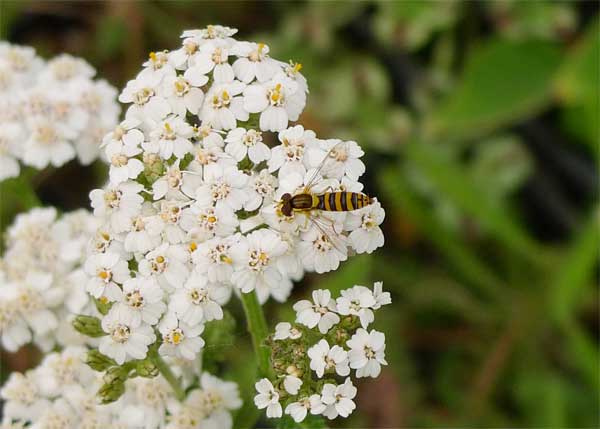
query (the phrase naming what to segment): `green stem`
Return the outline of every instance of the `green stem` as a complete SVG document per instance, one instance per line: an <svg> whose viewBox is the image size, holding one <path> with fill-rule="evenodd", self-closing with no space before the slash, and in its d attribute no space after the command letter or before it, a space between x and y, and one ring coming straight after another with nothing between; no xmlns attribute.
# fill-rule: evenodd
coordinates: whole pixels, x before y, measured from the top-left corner
<svg viewBox="0 0 600 429"><path fill-rule="evenodd" d="M253 345L257 358L260 376L270 376L270 365L269 360L270 354L269 349L263 344L268 334L268 329L265 317L261 306L258 301L256 290L248 293L242 293L241 298L247 322L247 327L252 337Z"/></svg>
<svg viewBox="0 0 600 429"><path fill-rule="evenodd" d="M157 351L150 352L150 358L154 364L155 364L159 371L167 381L171 387L177 399L181 402L185 399L186 394L179 381L179 380L172 371L168 364L161 358Z"/></svg>

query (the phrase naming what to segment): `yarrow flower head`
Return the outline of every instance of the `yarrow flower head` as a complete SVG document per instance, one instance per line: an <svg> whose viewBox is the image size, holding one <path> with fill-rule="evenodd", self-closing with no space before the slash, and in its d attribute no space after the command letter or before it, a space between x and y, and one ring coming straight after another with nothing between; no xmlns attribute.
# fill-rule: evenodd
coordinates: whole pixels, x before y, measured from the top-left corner
<svg viewBox="0 0 600 429"><path fill-rule="evenodd" d="M358 143L319 139L314 132L295 124L305 106L308 89L299 66L275 60L267 44L235 40L236 30L212 25L207 29L184 31L181 46L173 51L151 52L140 73L123 88L118 100L127 104L125 120L104 137L103 144L109 164L109 184L89 193L94 214L101 223L85 264L88 292L106 308L101 318L101 351L121 364L146 357L153 351L164 357L192 360L205 346L201 337L205 323L223 318L223 309L234 292L256 293L261 304L270 298L285 302L295 282L307 271L323 272L335 269L353 252L371 252L383 244L379 227L384 215L378 202L360 193L362 186L358 181L365 170ZM307 306L301 320L325 333L340 320L335 302L323 295Z"/></svg>
<svg viewBox="0 0 600 429"><path fill-rule="evenodd" d="M309 415L322 415L330 419L349 416L356 407L354 400L358 393L351 377L378 377L382 365L387 365L385 358L385 335L375 330L367 331L368 326L374 319L361 319L360 314L340 311L340 300L344 301L349 296L353 297L359 292L365 306L369 302L369 310L375 311L392 302L389 292L383 292L381 282L377 282L372 290L363 286L357 286L341 291L341 296L334 300L328 291L314 291L312 301L300 301L293 306L297 314L296 323L281 322L277 325L275 334L268 339L267 344L272 351L271 362L275 374L274 379L262 379L256 383L255 405L260 409L266 409L267 417L279 418L285 413L298 423L303 421ZM328 315L328 322L323 330L319 323L323 314Z"/></svg>
<svg viewBox="0 0 600 429"><path fill-rule="evenodd" d="M3 100L0 109L0 180L18 176L20 169L19 162L40 170L50 165L58 168L76 157L84 165L91 164L100 154L100 142L104 134L117 125L120 109L116 101L117 90L103 80L93 80L96 71L84 60L65 54L60 55L48 61L37 56L33 48L0 42L0 94Z"/></svg>
<svg viewBox="0 0 600 429"><path fill-rule="evenodd" d="M33 342L43 350L49 350L58 345L82 344L89 343L91 339L74 331L70 323L75 314L98 314L85 290L86 275L84 271L85 251L89 239L99 225L99 221L89 212L80 210L59 216L54 208L37 208L19 215L7 230L5 251L0 263L0 330L2 348L13 353L26 343ZM100 271L94 271L100 289L110 283L110 278L100 279Z"/></svg>
<svg viewBox="0 0 600 429"><path fill-rule="evenodd" d="M163 376L145 373L142 368L131 368L127 370L136 375L130 378L108 372L102 378L87 365L97 365L103 358L91 359L83 347L68 346L61 351L47 354L39 366L23 374L15 372L11 374L0 391L0 396L4 402L3 417L0 426L4 428L96 428L149 429L203 427L230 429L234 426L231 412L239 408L242 404L236 383L222 380L206 372L198 373L194 385L190 384L188 397L180 403ZM95 391L100 389L102 401L96 400ZM127 392L123 395L118 395L123 390Z"/></svg>

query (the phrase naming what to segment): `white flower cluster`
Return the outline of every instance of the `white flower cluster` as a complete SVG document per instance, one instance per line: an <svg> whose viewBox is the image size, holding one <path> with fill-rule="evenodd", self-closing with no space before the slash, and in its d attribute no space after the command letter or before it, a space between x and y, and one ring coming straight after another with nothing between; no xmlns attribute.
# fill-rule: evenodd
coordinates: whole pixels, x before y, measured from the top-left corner
<svg viewBox="0 0 600 429"><path fill-rule="evenodd" d="M302 422L308 414L325 416L330 419L349 416L356 406L353 400L358 392L350 377L353 369L356 378L379 376L382 365L387 365L385 358L385 335L375 330L367 331L368 327L374 320L374 311L391 302L390 293L382 291L382 282L376 282L373 291L363 286L357 286L341 291L341 296L334 300L328 290L314 290L312 301L306 300L299 301L294 306L297 316L295 325L285 322L278 324L269 344L272 349L272 363L275 370L275 380L263 379L256 383L255 405L260 409L265 409L268 417L281 418L284 411L297 422Z"/></svg>
<svg viewBox="0 0 600 429"><path fill-rule="evenodd" d="M226 382L205 372L199 378L199 386L190 390L187 398L182 404L175 398L170 387L162 377L148 378L138 377L127 380L126 392L118 401L105 405L98 403L95 392L103 383L102 376L84 363L86 352L83 348L71 346L58 353L48 354L39 366L25 373L12 373L0 392L4 405L1 429L20 429L27 427L38 429L50 428L57 429L88 428L121 429L188 429L198 427L216 429L232 429L231 411L241 407L237 384Z"/></svg>
<svg viewBox="0 0 600 429"><path fill-rule="evenodd" d="M99 226L99 221L88 211L80 210L65 214L59 218L55 208L35 208L28 212L18 215L7 231L4 255L0 261L0 331L2 348L13 352L23 345L32 341L44 351L50 350L57 344L61 345L82 344L91 340L77 333L71 326L71 321L75 314L95 314L95 309L84 287L87 278L82 268L89 239Z"/></svg>
<svg viewBox="0 0 600 429"><path fill-rule="evenodd" d="M192 359L204 345L200 337L205 322L222 318L222 306L229 301L233 289L245 293L255 291L263 304L270 296L279 301L286 301L293 284L306 271L326 272L337 268L348 256L348 247L359 253L370 252L384 243L380 226L385 214L376 199L364 209L316 216L298 212L286 217L282 212L282 195L299 193L318 171L320 180L314 190L361 192L363 186L357 181L366 169L360 158L364 154L357 143L317 139L314 133L299 125L288 127L289 121L296 121L306 102L307 86L299 65L283 63L270 58L267 45L236 41L231 37L237 30L213 25L204 30L184 31L182 47L173 51L153 52L136 78L128 83L118 99L129 104L125 121L105 137L103 142L110 165L110 183L103 189L92 190L90 196L95 215L104 221L86 264L87 290L98 300L113 304L101 324L107 335L100 340L100 351L119 362L146 357L149 346L156 341L155 326L162 336L159 354Z"/></svg>
<svg viewBox="0 0 600 429"><path fill-rule="evenodd" d="M0 180L18 176L20 171L19 161L40 170L50 165L59 167L76 157L86 166L99 156L102 137L118 123L120 108L116 100L117 90L103 80L93 80L96 71L82 59L63 54L47 61L37 56L33 48L0 42L0 96L2 100L0 107Z"/></svg>

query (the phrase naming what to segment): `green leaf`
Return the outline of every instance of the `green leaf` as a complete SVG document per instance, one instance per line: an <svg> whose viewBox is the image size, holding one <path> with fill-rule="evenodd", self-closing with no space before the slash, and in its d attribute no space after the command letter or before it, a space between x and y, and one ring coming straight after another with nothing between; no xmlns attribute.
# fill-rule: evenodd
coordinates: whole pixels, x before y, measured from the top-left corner
<svg viewBox="0 0 600 429"><path fill-rule="evenodd" d="M558 268L551 277L554 281L551 297L552 316L559 321L563 321L572 316L576 313L577 304L581 302L586 287L593 284L594 269L598 260L598 247L599 243L598 230L598 210L593 210L589 220L569 249L561 257L560 264L556 264Z"/></svg>
<svg viewBox="0 0 600 429"><path fill-rule="evenodd" d="M467 175L456 161L448 157L431 145L416 141L406 145L405 154L410 162L420 169L443 195L445 195L467 214L475 219L485 230L508 248L517 253L524 259L539 265L541 256L540 247L528 234L524 228L515 219L515 213L510 210L503 201L491 198L486 189Z"/></svg>
<svg viewBox="0 0 600 429"><path fill-rule="evenodd" d="M96 32L96 51L99 60L103 61L117 56L125 49L127 37L127 26L122 17L106 15L98 21Z"/></svg>
<svg viewBox="0 0 600 429"><path fill-rule="evenodd" d="M533 171L533 162L518 136L512 135L499 135L476 144L474 160L470 166L470 173L475 183L485 186L489 193L496 195L500 198L510 194L520 188Z"/></svg>
<svg viewBox="0 0 600 429"><path fill-rule="evenodd" d="M600 21L596 19L589 27L585 35L566 58L556 78L556 91L560 99L566 104L567 108L563 115L563 122L570 132L587 144L595 151L597 151L598 137L598 118L600 114L600 103L598 97L599 85L598 77L600 73Z"/></svg>
<svg viewBox="0 0 600 429"><path fill-rule="evenodd" d="M385 193L386 200L391 201L393 210L400 210L411 219L445 257L458 275L481 294L486 295L493 295L502 289L502 283L491 269L473 252L469 248L457 234L442 225L427 206L417 197L400 174L399 169L388 169L381 174L380 184Z"/></svg>
<svg viewBox="0 0 600 429"><path fill-rule="evenodd" d="M434 110L426 122L426 129L431 139L461 139L478 137L499 128L534 115L547 106L551 102L553 77L559 65L560 51L557 46L549 42L535 41L513 41L494 39L475 49L468 59L461 78L453 91L448 94Z"/></svg>

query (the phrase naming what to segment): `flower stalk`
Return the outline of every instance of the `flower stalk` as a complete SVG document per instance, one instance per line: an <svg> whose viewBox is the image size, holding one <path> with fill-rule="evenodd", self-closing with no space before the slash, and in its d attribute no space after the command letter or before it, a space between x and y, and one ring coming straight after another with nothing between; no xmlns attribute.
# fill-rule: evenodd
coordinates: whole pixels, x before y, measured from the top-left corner
<svg viewBox="0 0 600 429"><path fill-rule="evenodd" d="M186 395L184 390L180 383L179 379L175 375L172 371L170 367L162 358L157 351L151 350L149 353L151 360L158 369L158 370L169 384L171 387L177 399L181 402L185 399Z"/></svg>
<svg viewBox="0 0 600 429"><path fill-rule="evenodd" d="M252 292L240 294L247 322L247 328L252 337L253 345L257 358L259 372L261 376L268 376L271 371L269 362L270 354L269 350L265 344L268 333L268 328L262 307L259 303L256 291L250 291Z"/></svg>

